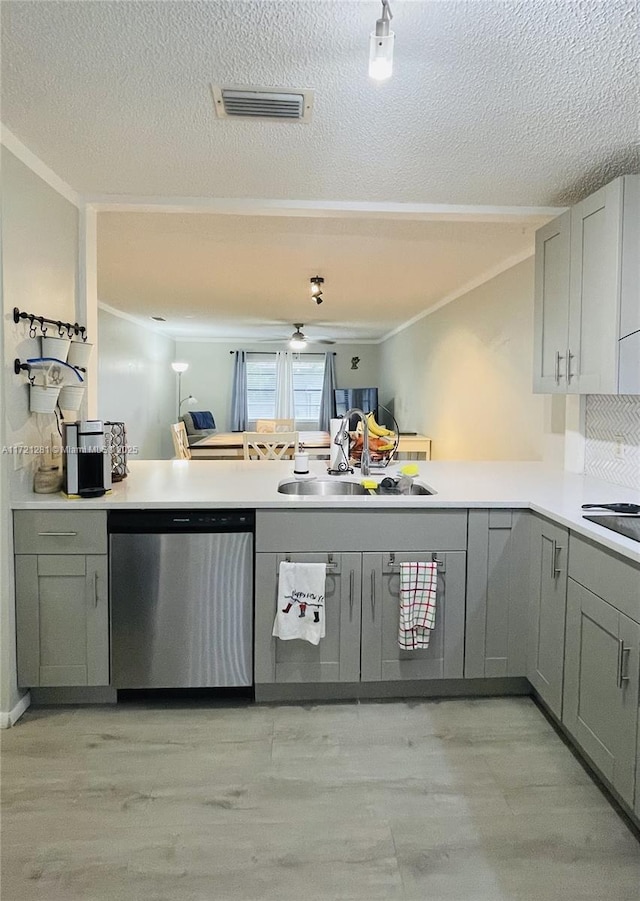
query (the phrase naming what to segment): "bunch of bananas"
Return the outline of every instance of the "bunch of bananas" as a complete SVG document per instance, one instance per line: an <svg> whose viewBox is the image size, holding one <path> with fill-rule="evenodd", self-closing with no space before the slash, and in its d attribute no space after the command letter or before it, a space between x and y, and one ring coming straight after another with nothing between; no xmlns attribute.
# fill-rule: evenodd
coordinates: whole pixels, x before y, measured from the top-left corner
<svg viewBox="0 0 640 901"><path fill-rule="evenodd" d="M369 447L372 454L382 455L393 449L396 443L396 436L395 432L378 424L373 413L369 412L366 417L368 433L369 433ZM360 441L356 440L355 449L360 449L361 441L362 425L359 421L356 430L359 433Z"/></svg>

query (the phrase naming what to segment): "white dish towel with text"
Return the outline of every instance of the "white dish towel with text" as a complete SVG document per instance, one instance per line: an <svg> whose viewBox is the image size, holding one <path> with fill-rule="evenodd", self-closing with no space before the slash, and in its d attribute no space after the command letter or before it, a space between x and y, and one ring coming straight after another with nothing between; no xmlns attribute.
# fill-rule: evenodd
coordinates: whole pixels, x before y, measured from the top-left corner
<svg viewBox="0 0 640 901"><path fill-rule="evenodd" d="M279 566L278 601L272 635L282 640L299 639L305 640L315 645L325 636L325 597L326 563L294 563L282 561Z"/></svg>
<svg viewBox="0 0 640 901"><path fill-rule="evenodd" d="M432 630L435 626L438 569L436 562L402 562L400 566L400 602L398 644L403 650L428 649Z"/></svg>

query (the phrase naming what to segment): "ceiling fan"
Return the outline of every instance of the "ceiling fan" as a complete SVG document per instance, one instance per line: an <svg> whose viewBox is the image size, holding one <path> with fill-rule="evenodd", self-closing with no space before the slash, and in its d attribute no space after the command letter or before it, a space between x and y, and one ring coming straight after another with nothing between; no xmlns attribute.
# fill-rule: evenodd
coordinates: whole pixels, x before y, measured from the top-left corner
<svg viewBox="0 0 640 901"><path fill-rule="evenodd" d="M332 339L321 337L316 337L306 334L302 331L304 327L304 323L293 323L294 330L292 334L279 337L267 337L260 339L261 342L274 343L280 341L287 341L289 349L299 351L305 348L307 344L317 344L332 345L337 342Z"/></svg>
<svg viewBox="0 0 640 901"><path fill-rule="evenodd" d="M309 337L302 332L304 325L303 323L294 323L294 328L295 330L289 339L289 347L293 350L300 350L304 348L308 342L319 344L333 345L336 341L329 339Z"/></svg>

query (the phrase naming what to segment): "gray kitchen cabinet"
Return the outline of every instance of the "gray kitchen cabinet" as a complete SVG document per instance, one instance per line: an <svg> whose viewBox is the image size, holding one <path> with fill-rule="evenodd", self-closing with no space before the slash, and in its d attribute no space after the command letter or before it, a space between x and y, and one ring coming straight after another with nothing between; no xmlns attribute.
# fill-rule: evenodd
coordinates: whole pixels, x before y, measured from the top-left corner
<svg viewBox="0 0 640 901"><path fill-rule="evenodd" d="M571 209L571 242L569 320L566 367L568 393L617 393L618 327L619 323L618 302L619 297L621 224L624 179L617 179L584 200Z"/></svg>
<svg viewBox="0 0 640 901"><path fill-rule="evenodd" d="M17 652L18 682L23 687L51 686L104 686L109 684L108 568L106 555L44 554L20 554L15 557Z"/></svg>
<svg viewBox="0 0 640 901"><path fill-rule="evenodd" d="M256 686L278 683L348 682L463 677L465 573L467 510L409 510L405 511L321 510L310 512L256 511L256 551L255 672ZM278 566L284 558L296 562L330 562L327 572L326 634L317 647L299 640L283 641L271 636L276 609ZM440 573L435 633L429 651L401 652L397 646L399 605L398 562L432 560L434 553L444 565ZM387 549L393 539L398 549L392 553ZM346 548L332 553L326 548Z"/></svg>
<svg viewBox="0 0 640 901"><path fill-rule="evenodd" d="M541 393L608 394L640 392L640 367L637 363L637 324L640 320L640 297L637 290L638 238L640 231L640 176L630 175L616 179L537 231L536 242L534 305L534 390Z"/></svg>
<svg viewBox="0 0 640 901"><path fill-rule="evenodd" d="M576 581L569 579L567 610L567 626L563 723L579 746L627 804L633 808L635 790L640 662L640 625L632 620Z"/></svg>
<svg viewBox="0 0 640 901"><path fill-rule="evenodd" d="M16 594L16 630L18 682L23 687L55 686L105 686L109 684L109 615L106 512L65 510L23 510L14 512L14 535Z"/></svg>
<svg viewBox="0 0 640 901"><path fill-rule="evenodd" d="M360 677L361 558L360 553L260 553L256 555L255 652L255 684L292 683L357 682ZM284 641L271 636L277 605L279 563L285 559L295 563L327 563L325 608L326 622L326 634L317 646L303 640L296 639Z"/></svg>
<svg viewBox="0 0 640 901"><path fill-rule="evenodd" d="M465 586L465 553L461 551L425 551L421 552L363 553L361 681L390 681L459 678L463 677ZM404 562L430 562L434 560L438 562L438 582L435 624L428 649L404 650L398 646L400 595L399 563Z"/></svg>
<svg viewBox="0 0 640 901"><path fill-rule="evenodd" d="M636 761L636 775L635 798L634 813L640 822L640 720L639 718L638 729Z"/></svg>
<svg viewBox="0 0 640 901"><path fill-rule="evenodd" d="M534 391L541 393L567 393L566 373L566 353L569 317L569 283L570 259L571 210L563 214L536 231L535 241L534 336Z"/></svg>
<svg viewBox="0 0 640 901"><path fill-rule="evenodd" d="M526 676L526 641L530 572L530 514L525 510L471 509L469 513L466 596L465 678L517 677Z"/></svg>
<svg viewBox="0 0 640 901"><path fill-rule="evenodd" d="M527 677L533 686L552 712L560 719L562 714L566 602L567 592L567 561L569 537L568 530L534 515L531 519L531 584L529 614L527 660Z"/></svg>

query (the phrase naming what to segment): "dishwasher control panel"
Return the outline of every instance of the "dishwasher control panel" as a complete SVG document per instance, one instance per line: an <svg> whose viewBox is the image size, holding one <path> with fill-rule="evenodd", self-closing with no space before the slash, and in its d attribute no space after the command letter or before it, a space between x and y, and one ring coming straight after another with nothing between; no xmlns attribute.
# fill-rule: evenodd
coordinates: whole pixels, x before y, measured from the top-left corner
<svg viewBox="0 0 640 901"><path fill-rule="evenodd" d="M175 532L253 532L255 528L255 510L154 510L132 511L110 511L108 515L108 533L152 533Z"/></svg>

